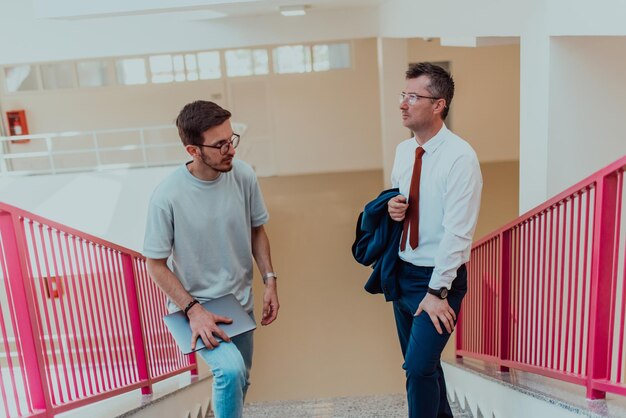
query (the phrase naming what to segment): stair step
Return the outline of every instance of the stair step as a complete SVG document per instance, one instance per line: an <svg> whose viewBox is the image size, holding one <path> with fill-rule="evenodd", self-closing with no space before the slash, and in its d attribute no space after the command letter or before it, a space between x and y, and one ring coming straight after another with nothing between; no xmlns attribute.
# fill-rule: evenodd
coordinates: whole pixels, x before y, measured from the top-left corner
<svg viewBox="0 0 626 418"><path fill-rule="evenodd" d="M244 412L246 418L286 417L293 418L359 418L407 418L407 409L406 394L399 394L364 396L330 398L295 401L253 403L246 405ZM451 407L455 418L474 418L469 408L463 410L457 400L451 400Z"/></svg>

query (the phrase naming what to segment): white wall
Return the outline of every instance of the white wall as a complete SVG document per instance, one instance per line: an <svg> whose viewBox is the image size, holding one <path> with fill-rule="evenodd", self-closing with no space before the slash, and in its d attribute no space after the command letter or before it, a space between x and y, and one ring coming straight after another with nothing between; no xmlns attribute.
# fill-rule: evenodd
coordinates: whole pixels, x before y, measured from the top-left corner
<svg viewBox="0 0 626 418"><path fill-rule="evenodd" d="M626 72L626 37L554 37L551 44L551 52L549 128L547 187L549 196L556 194L626 154L626 130L624 124L624 109L626 109L626 84L623 79Z"/></svg>
<svg viewBox="0 0 626 418"><path fill-rule="evenodd" d="M519 44L510 45L470 48L440 46L439 40L425 41L421 39L386 39L379 39L379 62L383 64L380 71L382 140L384 177L386 184L390 185L390 174L397 144L410 136L410 132L402 126L397 96L404 87L407 64L423 61L448 61L455 81L455 96L452 102L450 117L446 122L452 130L469 142L475 150L481 162L517 161L519 157L519 116L520 112L519 71Z"/></svg>
<svg viewBox="0 0 626 418"><path fill-rule="evenodd" d="M548 144L549 106L550 43L549 38L536 34L532 34L521 37L520 59L520 172L520 214L524 213L548 198L547 185Z"/></svg>
<svg viewBox="0 0 626 418"><path fill-rule="evenodd" d="M260 175L279 175L381 169L379 98L376 38L351 41L352 68L300 74L272 74L265 76L226 78L215 80L133 86L112 86L97 88L79 88L51 91L20 92L11 94L0 92L0 107L6 109L27 109L30 134L66 131L77 131L125 128L172 124L181 108L187 103L200 99L216 101L233 112L233 121L247 124L248 128L239 149L241 158L256 166ZM11 146L17 152L29 151L37 145L34 140L31 144L22 144ZM40 164L48 166L44 158Z"/></svg>
<svg viewBox="0 0 626 418"><path fill-rule="evenodd" d="M353 69L304 74L270 76L269 84L275 136L275 155L278 175L380 169L382 165L380 154L380 124L377 55L376 39L353 40Z"/></svg>
<svg viewBox="0 0 626 418"><path fill-rule="evenodd" d="M52 220L136 251L141 251L148 201L153 190L160 181L176 167L146 169L124 170L104 172L23 177L0 177L0 201L10 204Z"/></svg>
<svg viewBox="0 0 626 418"><path fill-rule="evenodd" d="M626 27L623 23L626 19L626 4L621 0L605 0L601 2L591 2L583 0L528 0L524 1L512 0L503 0L496 2L489 0L474 0L470 2L462 2L447 0L435 2L417 2L413 0L388 0L379 7L380 23L380 36L391 37L487 36L520 36L532 33L538 33L546 36L579 35L626 35Z"/></svg>

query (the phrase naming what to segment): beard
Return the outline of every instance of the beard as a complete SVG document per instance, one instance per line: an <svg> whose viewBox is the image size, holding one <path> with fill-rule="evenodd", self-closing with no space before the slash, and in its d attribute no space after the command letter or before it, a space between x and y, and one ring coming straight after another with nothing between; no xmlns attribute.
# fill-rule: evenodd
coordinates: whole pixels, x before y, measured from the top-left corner
<svg viewBox="0 0 626 418"><path fill-rule="evenodd" d="M200 159L205 166L209 167L214 170L220 172L228 172L232 170L233 166L232 162L233 158L229 157L226 161L223 159L218 163L220 164L212 163L208 162L203 154Z"/></svg>

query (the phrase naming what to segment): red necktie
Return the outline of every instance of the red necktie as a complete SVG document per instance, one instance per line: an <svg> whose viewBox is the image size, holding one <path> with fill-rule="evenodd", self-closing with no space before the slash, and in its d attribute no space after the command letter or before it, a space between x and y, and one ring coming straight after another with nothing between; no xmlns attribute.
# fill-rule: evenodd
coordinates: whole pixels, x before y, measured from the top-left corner
<svg viewBox="0 0 626 418"><path fill-rule="evenodd" d="M421 147L417 147L415 155L415 159L409 192L409 196L408 201L409 205L406 212L404 221L402 238L401 241L401 251L404 251L406 247L406 236L410 225L409 245L413 249L417 248L419 240L419 205L420 181L422 162L422 157L424 153L424 149Z"/></svg>

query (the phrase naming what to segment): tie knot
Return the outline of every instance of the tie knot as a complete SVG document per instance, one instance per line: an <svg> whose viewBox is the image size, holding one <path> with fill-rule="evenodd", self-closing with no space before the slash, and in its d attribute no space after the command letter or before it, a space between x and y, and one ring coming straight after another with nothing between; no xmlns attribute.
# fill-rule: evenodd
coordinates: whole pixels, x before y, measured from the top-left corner
<svg viewBox="0 0 626 418"><path fill-rule="evenodd" d="M424 148L420 146L416 150L416 157L417 159L421 159L421 158L425 152Z"/></svg>

